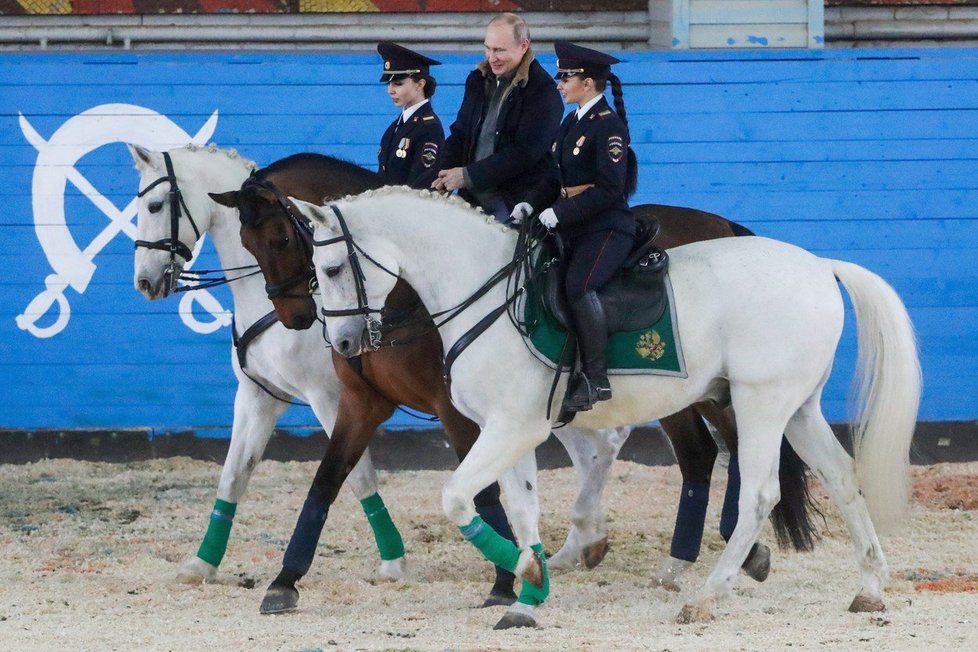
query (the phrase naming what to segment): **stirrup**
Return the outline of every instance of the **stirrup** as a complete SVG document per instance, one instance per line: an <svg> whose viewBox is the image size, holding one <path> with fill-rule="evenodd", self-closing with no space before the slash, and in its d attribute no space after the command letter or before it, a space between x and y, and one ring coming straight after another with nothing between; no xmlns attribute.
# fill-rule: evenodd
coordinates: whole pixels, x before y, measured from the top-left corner
<svg viewBox="0 0 978 652"><path fill-rule="evenodd" d="M608 400L613 396L610 387L602 387L594 385L586 375L581 374L575 378L575 385L567 395L562 405L562 410L569 412L580 412L592 410L594 403L601 401Z"/></svg>

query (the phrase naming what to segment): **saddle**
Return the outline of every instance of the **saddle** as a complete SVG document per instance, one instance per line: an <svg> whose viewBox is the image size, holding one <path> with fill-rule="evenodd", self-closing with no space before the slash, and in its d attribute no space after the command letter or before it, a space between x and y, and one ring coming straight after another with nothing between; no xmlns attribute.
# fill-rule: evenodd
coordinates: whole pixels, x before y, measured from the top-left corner
<svg viewBox="0 0 978 652"><path fill-rule="evenodd" d="M636 216L637 226L635 242L619 274L597 293L605 311L609 333L638 330L656 323L662 316L667 304L667 299L664 281L668 266L668 254L653 243L659 231L659 224L654 218ZM542 296L543 308L564 332L573 332L572 324L564 290L565 280L564 267L566 263L562 243L558 236L551 245L549 241L544 245L553 248L540 258L557 261L549 270L558 272L544 274Z"/></svg>

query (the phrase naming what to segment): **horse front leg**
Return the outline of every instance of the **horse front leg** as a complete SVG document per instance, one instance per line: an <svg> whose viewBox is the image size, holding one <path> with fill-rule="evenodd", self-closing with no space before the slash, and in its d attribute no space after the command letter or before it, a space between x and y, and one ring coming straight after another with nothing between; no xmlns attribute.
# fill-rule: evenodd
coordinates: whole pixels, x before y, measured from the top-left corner
<svg viewBox="0 0 978 652"><path fill-rule="evenodd" d="M445 390L436 397L435 410L440 419L450 444L461 462L471 449L479 435L479 427L459 412L451 402ZM506 511L500 501L500 483L494 482L476 494L474 500L477 513L486 523L506 539L515 542L516 539L509 522ZM501 605L511 605L518 599L514 589L515 575L508 570L499 566L494 566L495 576L489 595L482 604L482 608ZM439 386L446 389L439 375L429 382L426 386Z"/></svg>
<svg viewBox="0 0 978 652"><path fill-rule="evenodd" d="M278 419L289 405L270 396L249 379L244 378L239 380L235 396L231 440L219 482L216 501L211 513L208 528L196 554L181 565L176 578L179 583L196 584L213 580L225 554L238 502L244 494L253 472L261 458Z"/></svg>
<svg viewBox="0 0 978 652"><path fill-rule="evenodd" d="M520 522L518 529L533 538L519 542L522 548L503 537L477 514L474 503L474 496L512 467L524 456L545 440L549 432L549 423L542 418L522 422L496 415L490 417L473 447L445 485L443 491L443 509L447 517L458 526L464 538L474 545L489 561L526 579L538 591L522 593L517 602L526 606L516 608L524 611L519 626L535 625L534 607L545 600L549 592L549 578L539 534L528 521L535 518L532 506L516 507L514 503L527 499L525 493L518 491L506 498L512 512L516 513ZM535 479L535 459L532 472ZM530 487L535 490L535 482Z"/></svg>
<svg viewBox="0 0 978 652"><path fill-rule="evenodd" d="M631 431L631 426L587 431L568 426L554 430L554 434L567 450L575 470L578 483L578 493L570 514L572 524L564 544L548 562L551 569L570 569L580 565L592 570L602 561L609 547L606 518L601 506L603 491L612 465Z"/></svg>
<svg viewBox="0 0 978 652"><path fill-rule="evenodd" d="M261 614L272 614L292 610L298 605L299 594L295 583L309 571L331 505L335 500L340 487L360 459L378 425L390 416L394 408L389 402L377 400L364 400L365 396L345 388L340 400L338 416L325 452L302 508L283 559L282 568L267 590L260 608Z"/></svg>
<svg viewBox="0 0 978 652"><path fill-rule="evenodd" d="M680 469L683 480L669 556L658 568L655 575L655 582L667 590L680 591L679 577L697 560L701 547L705 520L708 506L712 471L718 452L718 448L705 423L695 409L688 407L682 411L660 419L660 425L670 441Z"/></svg>
<svg viewBox="0 0 978 652"><path fill-rule="evenodd" d="M346 482L361 505L371 527L381 560L377 573L380 580L393 581L403 580L406 576L406 561L403 540L380 495L377 475L368 447L350 473ZM311 397L309 403L320 422L326 428L334 422L336 405L334 397L325 394Z"/></svg>

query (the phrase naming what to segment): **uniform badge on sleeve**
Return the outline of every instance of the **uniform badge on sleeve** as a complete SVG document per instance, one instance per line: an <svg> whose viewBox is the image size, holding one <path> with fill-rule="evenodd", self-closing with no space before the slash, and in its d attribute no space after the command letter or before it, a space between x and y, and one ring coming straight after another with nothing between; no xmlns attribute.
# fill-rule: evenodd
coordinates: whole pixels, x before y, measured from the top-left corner
<svg viewBox="0 0 978 652"><path fill-rule="evenodd" d="M434 142L426 142L423 147L421 157L425 168L430 168L438 158L438 144Z"/></svg>
<svg viewBox="0 0 978 652"><path fill-rule="evenodd" d="M612 162L617 163L622 160L625 149L623 139L621 136L610 136L608 139L608 153Z"/></svg>

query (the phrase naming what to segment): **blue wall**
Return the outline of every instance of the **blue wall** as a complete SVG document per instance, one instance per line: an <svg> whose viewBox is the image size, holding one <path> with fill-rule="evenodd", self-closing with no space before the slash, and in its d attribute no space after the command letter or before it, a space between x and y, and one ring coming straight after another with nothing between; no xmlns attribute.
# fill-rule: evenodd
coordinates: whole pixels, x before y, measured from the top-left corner
<svg viewBox="0 0 978 652"><path fill-rule="evenodd" d="M0 236L3 270L0 280L0 369L6 390L0 398L0 428L147 427L224 433L230 422L234 380L229 365L227 317L178 300L148 303L132 289L132 242L122 214L136 192L137 176L117 130L135 119L161 120L187 138L199 134L265 164L296 151L320 151L373 167L379 135L396 114L378 80L379 57L365 53L344 55L234 54L0 55ZM925 374L922 420L978 419L975 332L978 325L978 165L978 51L930 50L629 53L617 72L623 80L633 139L641 163L640 188L634 202L674 203L720 213L766 235L795 243L818 253L862 264L887 278L901 293L918 328ZM476 60L470 55L444 54L434 106L448 125L459 103L463 79ZM848 327L824 404L830 420L843 420L854 355L853 331ZM62 286L67 311L45 310L35 301L48 280ZM78 114L106 104L133 105L108 122L79 122ZM315 423L308 409L292 409L282 423L289 427ZM42 186L32 192L32 180L68 178L65 193ZM214 333L195 333L189 311L202 323L214 322ZM198 266L216 267L216 257L208 251ZM230 295L218 289L213 295L227 309ZM20 328L30 322L41 337Z"/></svg>

